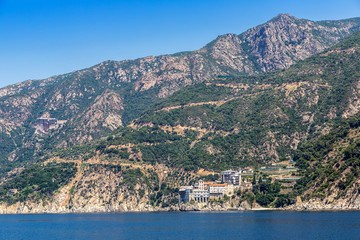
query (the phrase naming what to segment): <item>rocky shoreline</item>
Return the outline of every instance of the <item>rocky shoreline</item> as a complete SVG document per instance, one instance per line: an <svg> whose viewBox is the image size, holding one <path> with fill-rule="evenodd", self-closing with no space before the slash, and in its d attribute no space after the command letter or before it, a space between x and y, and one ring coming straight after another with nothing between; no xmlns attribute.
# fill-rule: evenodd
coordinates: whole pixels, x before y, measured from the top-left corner
<svg viewBox="0 0 360 240"><path fill-rule="evenodd" d="M248 211L360 211L360 205L355 206L342 206L310 202L309 203L297 204L282 208L265 208L258 206L250 207L248 203L243 203L236 207L232 207L228 204L218 205L214 204L206 206L199 204L183 204L164 208L148 206L148 205L127 208L126 206L93 206L84 208L58 207L54 205L43 206L42 204L36 205L38 204L17 203L12 205L0 204L0 214L57 214L90 213L88 214L97 213L139 213L162 212L225 212Z"/></svg>

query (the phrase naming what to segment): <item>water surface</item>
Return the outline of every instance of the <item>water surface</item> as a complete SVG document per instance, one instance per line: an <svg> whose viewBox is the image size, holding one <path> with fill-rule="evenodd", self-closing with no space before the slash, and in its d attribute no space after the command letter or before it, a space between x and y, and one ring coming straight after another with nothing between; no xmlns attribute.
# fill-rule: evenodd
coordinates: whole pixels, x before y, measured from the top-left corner
<svg viewBox="0 0 360 240"><path fill-rule="evenodd" d="M360 212L294 212L272 211L263 211L259 212L237 212L215 213L192 212L180 213L138 213L94 214L50 214L28 215L0 215L0 239L7 239L185 239L284 239L360 239Z"/></svg>

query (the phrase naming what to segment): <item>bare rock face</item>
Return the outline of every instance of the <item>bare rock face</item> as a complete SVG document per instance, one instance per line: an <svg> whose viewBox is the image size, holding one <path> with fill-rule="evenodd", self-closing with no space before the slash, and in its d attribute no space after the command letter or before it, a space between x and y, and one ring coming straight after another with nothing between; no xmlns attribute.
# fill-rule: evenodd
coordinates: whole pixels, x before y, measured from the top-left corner
<svg viewBox="0 0 360 240"><path fill-rule="evenodd" d="M106 90L106 91L96 98L93 104L89 108L85 109L82 113L71 120L75 125L74 129L78 135L75 142L83 142L87 141L92 140L92 135L97 133L101 133L101 128L113 130L123 125L121 117L122 111L124 110L123 105L123 100L121 96L117 93L110 90ZM82 124L75 124L80 123Z"/></svg>
<svg viewBox="0 0 360 240"><path fill-rule="evenodd" d="M309 200L292 205L286 208L292 210L360 210L360 197L358 192L359 180L356 180L354 184L349 188L345 195L340 198L336 196L340 190L334 187L329 195L322 199L317 198L313 198Z"/></svg>
<svg viewBox="0 0 360 240"><path fill-rule="evenodd" d="M47 79L35 81L27 81L0 89L0 121L1 141L8 146L0 157L5 161L15 149L24 149L11 156L12 160L22 159L28 161L30 155L37 154L45 144L43 140L33 136L33 129L35 120L44 114L67 122L60 130L51 132L48 136L53 140L45 149L55 149L63 146L86 142L99 137L104 136L112 130L127 123L138 116L152 103L160 98L164 98L185 86L211 79L219 75L232 75L255 74L276 69L286 68L293 64L338 42L359 28L360 19L354 19L335 21L314 22L282 14L264 24L251 29L239 35L233 34L227 34L220 36L202 48L197 51L158 56L151 56L134 60L116 61L107 61L89 68L62 75L54 76ZM31 154L24 155L30 148Z"/></svg>
<svg viewBox="0 0 360 240"><path fill-rule="evenodd" d="M262 71L269 71L277 69L287 68L298 61L320 52L338 42L343 38L349 35L358 28L358 23L354 22L334 22L336 21L315 22L303 19L298 19L288 14L281 14L264 24L253 28L240 35L240 37L248 46L250 55L255 58L257 63Z"/></svg>
<svg viewBox="0 0 360 240"><path fill-rule="evenodd" d="M257 71L254 68L253 64L248 58L242 47L242 40L237 35L233 34L228 34L219 36L216 40L212 42L198 52L203 52L207 54L214 60L215 60L220 69L231 69L235 72L240 72L248 74L253 74Z"/></svg>

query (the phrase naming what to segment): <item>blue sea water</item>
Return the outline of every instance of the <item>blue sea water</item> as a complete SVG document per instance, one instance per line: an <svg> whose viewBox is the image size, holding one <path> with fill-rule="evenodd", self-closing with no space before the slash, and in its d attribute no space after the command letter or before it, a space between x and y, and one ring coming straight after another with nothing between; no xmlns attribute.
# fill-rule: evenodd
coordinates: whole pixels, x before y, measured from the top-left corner
<svg viewBox="0 0 360 240"><path fill-rule="evenodd" d="M28 215L0 215L0 239L6 239L133 239L180 239L184 240L191 239L288 239L342 239L360 239L360 212L294 212L272 211L263 211L259 212L232 212L212 213L196 212L174 213L125 213L103 214L50 214Z"/></svg>

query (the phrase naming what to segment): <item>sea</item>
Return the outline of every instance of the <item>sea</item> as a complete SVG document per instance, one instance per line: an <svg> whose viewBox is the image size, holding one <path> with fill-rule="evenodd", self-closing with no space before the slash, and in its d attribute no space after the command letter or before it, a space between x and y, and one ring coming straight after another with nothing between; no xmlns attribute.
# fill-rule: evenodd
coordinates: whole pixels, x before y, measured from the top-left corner
<svg viewBox="0 0 360 240"><path fill-rule="evenodd" d="M19 215L0 215L0 239L86 239L129 239L133 240L140 239L177 239L181 240L196 239L205 239L209 240L216 239L276 239L280 240L285 239L293 240L298 239L337 239L341 240L350 239L360 239L360 212L299 212L277 211L246 211L242 212L162 212L152 213L120 213L98 214L41 214Z"/></svg>

